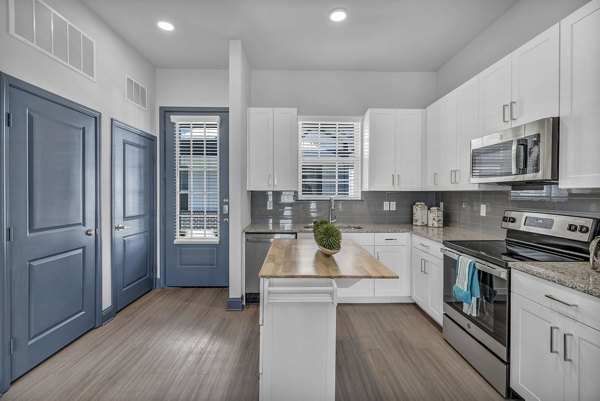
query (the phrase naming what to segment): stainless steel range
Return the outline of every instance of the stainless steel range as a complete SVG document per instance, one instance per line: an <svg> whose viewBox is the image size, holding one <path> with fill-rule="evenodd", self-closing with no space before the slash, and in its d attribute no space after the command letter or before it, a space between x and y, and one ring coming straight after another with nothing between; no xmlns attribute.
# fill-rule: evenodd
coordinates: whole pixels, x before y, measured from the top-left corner
<svg viewBox="0 0 600 401"><path fill-rule="evenodd" d="M444 313L443 330L444 338L489 382L505 397L509 396L510 296L510 261L584 261L589 259L589 243L600 232L600 219L522 211L506 210L502 220L502 227L507 229L506 239L498 241L444 241ZM476 313L463 312L463 304L454 297L453 290L457 275L457 260L460 255L467 256L475 261L478 272L480 296L477 301Z"/></svg>

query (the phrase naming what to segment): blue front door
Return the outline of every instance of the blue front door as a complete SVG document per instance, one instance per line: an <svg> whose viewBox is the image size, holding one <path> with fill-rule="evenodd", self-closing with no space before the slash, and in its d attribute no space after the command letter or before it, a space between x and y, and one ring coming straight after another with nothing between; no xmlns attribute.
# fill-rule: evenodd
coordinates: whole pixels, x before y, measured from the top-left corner
<svg viewBox="0 0 600 401"><path fill-rule="evenodd" d="M36 89L29 86L25 89L11 84L8 91L8 102L12 123L8 131L9 152L8 197L8 224L13 233L13 240L10 244L11 304L11 334L13 349L11 361L11 380L15 379L90 329L95 326L96 296L96 172L96 117L77 110L70 104L49 100L48 94L35 95Z"/></svg>
<svg viewBox="0 0 600 401"><path fill-rule="evenodd" d="M228 286L229 276L228 256L229 250L229 238L228 211L229 207L228 168L228 115L227 111L211 112L172 112L163 113L165 153L165 199L164 204L165 222L163 231L165 244L165 285L170 286Z"/></svg>
<svg viewBox="0 0 600 401"><path fill-rule="evenodd" d="M114 297L117 312L153 288L153 273L155 266L155 186L155 140L149 135L113 119L112 124L112 142L113 224L112 258L115 289Z"/></svg>

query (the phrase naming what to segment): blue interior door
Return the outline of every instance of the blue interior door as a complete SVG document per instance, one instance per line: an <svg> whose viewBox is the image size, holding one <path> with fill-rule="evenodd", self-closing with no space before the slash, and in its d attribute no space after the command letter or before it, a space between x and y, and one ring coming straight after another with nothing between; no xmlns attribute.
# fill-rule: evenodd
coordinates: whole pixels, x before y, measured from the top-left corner
<svg viewBox="0 0 600 401"><path fill-rule="evenodd" d="M96 267L96 118L11 85L8 93L9 111L12 117L12 124L8 131L9 150L8 221L13 233L13 240L10 244L11 286L11 334L13 345L11 376L15 379L90 329L95 326Z"/></svg>
<svg viewBox="0 0 600 401"><path fill-rule="evenodd" d="M224 112L191 113L187 112L168 112L163 115L165 130L165 211L165 285L170 286L228 286L229 276L228 256L229 250L229 230L228 219L229 201L228 172L228 113Z"/></svg>
<svg viewBox="0 0 600 401"><path fill-rule="evenodd" d="M112 125L113 146L112 153L113 213L112 259L115 288L115 305L117 312L153 288L153 274L155 267L155 170L155 140L148 135L134 128L113 120Z"/></svg>

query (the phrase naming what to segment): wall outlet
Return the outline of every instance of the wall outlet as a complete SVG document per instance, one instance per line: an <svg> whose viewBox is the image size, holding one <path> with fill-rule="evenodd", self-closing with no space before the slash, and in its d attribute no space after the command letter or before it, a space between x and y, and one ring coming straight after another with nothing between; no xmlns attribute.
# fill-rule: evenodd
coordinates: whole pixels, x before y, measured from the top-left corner
<svg viewBox="0 0 600 401"><path fill-rule="evenodd" d="M396 203L395 201L391 201L390 204L390 209L391 211L395 211L396 209Z"/></svg>
<svg viewBox="0 0 600 401"><path fill-rule="evenodd" d="M481 204L480 207L480 215L482 216L486 216L487 209L486 204Z"/></svg>
<svg viewBox="0 0 600 401"><path fill-rule="evenodd" d="M389 211L390 209L390 202L386 201L384 201L383 208L384 211Z"/></svg>

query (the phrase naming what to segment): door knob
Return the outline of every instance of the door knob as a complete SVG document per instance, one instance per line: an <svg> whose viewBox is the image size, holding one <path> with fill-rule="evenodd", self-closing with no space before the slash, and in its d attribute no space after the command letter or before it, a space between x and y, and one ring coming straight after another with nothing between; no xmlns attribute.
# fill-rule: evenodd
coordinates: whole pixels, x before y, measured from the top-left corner
<svg viewBox="0 0 600 401"><path fill-rule="evenodd" d="M87 229L85 232L86 235L88 236L92 236L96 234L96 230L94 229Z"/></svg>
<svg viewBox="0 0 600 401"><path fill-rule="evenodd" d="M119 224L115 226L115 230L118 231L124 230L130 227L127 227L121 224Z"/></svg>

